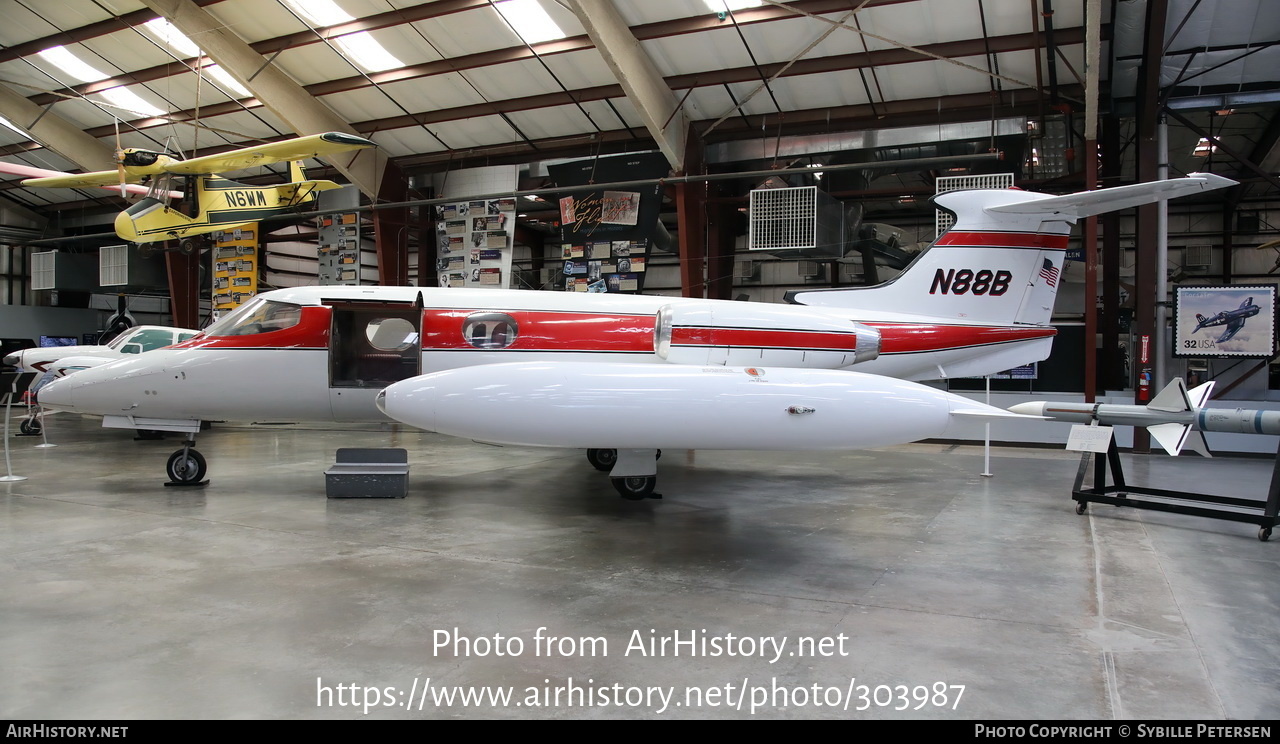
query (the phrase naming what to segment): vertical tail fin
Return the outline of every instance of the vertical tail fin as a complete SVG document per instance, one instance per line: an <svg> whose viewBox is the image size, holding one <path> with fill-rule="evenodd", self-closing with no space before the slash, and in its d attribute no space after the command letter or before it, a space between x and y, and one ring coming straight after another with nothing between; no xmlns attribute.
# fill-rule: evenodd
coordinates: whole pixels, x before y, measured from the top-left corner
<svg viewBox="0 0 1280 744"><path fill-rule="evenodd" d="M1049 322L1065 262L1065 253L1072 225L1083 217L1232 185L1236 182L1212 174L1057 196L1016 190L971 190L946 193L933 198L939 208L954 213L956 222L895 279L874 287L791 291L785 299L796 304L872 310L888 310L965 322L1010 325L1043 325Z"/></svg>

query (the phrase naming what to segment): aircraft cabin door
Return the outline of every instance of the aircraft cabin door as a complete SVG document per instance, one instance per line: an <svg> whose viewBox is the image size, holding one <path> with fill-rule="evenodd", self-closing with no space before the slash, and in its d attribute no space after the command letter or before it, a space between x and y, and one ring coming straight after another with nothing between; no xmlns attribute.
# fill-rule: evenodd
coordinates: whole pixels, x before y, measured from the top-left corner
<svg viewBox="0 0 1280 744"><path fill-rule="evenodd" d="M362 303L333 303L329 351L329 390L334 421L377 421L385 418L377 409L374 401L378 392L391 383L419 375L421 364L421 333L422 309L410 303L360 302Z"/></svg>

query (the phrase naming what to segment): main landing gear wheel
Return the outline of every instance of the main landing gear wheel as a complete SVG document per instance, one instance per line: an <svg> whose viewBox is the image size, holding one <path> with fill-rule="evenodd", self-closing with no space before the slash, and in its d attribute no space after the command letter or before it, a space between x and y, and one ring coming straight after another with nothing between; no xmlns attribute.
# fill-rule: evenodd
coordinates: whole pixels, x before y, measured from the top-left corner
<svg viewBox="0 0 1280 744"><path fill-rule="evenodd" d="M194 485L202 482L207 471L206 459L197 450L188 447L178 450L171 454L166 465L166 472L172 485Z"/></svg>
<svg viewBox="0 0 1280 744"><path fill-rule="evenodd" d="M28 435L39 435L42 431L42 423L37 419L26 419L20 422L19 427L21 434Z"/></svg>
<svg viewBox="0 0 1280 744"><path fill-rule="evenodd" d="M1263 527L1259 529L1258 538L1259 540L1264 542L1268 541L1271 536L1272 532L1272 527Z"/></svg>
<svg viewBox="0 0 1280 744"><path fill-rule="evenodd" d="M652 495L656 484L656 476L631 476L611 479L614 487L624 499L633 500L641 500L652 497L661 498Z"/></svg>
<svg viewBox="0 0 1280 744"><path fill-rule="evenodd" d="M1087 507L1087 502L1077 502L1075 509L1076 514L1081 515L1085 514Z"/></svg>
<svg viewBox="0 0 1280 744"><path fill-rule="evenodd" d="M612 470L617 460L617 449L587 449L587 458L590 464L598 471L607 472Z"/></svg>

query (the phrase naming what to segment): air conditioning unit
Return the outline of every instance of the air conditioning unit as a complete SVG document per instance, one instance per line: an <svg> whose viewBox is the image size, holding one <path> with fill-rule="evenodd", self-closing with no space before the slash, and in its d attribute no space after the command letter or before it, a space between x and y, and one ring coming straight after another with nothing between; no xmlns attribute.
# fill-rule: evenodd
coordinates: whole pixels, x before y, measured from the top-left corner
<svg viewBox="0 0 1280 744"><path fill-rule="evenodd" d="M801 260L797 264L799 276L807 281L813 281L822 279L824 273L822 264L816 261Z"/></svg>
<svg viewBox="0 0 1280 744"><path fill-rule="evenodd" d="M747 249L753 251L795 251L808 256L838 257L842 255L844 247L843 233L844 211L840 202L813 186L787 188L757 189L750 191L749 225Z"/></svg>
<svg viewBox="0 0 1280 744"><path fill-rule="evenodd" d="M564 278L563 268L558 265L556 268L542 268L537 273L537 284L540 289L564 288Z"/></svg>
<svg viewBox="0 0 1280 744"><path fill-rule="evenodd" d="M75 254L55 250L31 254L31 289L38 290L92 291L98 288L95 258L92 254Z"/></svg>
<svg viewBox="0 0 1280 744"><path fill-rule="evenodd" d="M162 256L151 256L144 258L136 243L112 246L105 246L99 249L99 284L103 287L161 288L167 286L167 280L164 260Z"/></svg>
<svg viewBox="0 0 1280 744"><path fill-rule="evenodd" d="M1206 272L1212 267L1212 248L1208 245L1195 245L1193 246L1186 246L1183 250L1183 269L1189 272Z"/></svg>
<svg viewBox="0 0 1280 744"><path fill-rule="evenodd" d="M761 269L760 262L755 260L740 260L735 260L733 276L735 282L740 283L745 283L759 280Z"/></svg>

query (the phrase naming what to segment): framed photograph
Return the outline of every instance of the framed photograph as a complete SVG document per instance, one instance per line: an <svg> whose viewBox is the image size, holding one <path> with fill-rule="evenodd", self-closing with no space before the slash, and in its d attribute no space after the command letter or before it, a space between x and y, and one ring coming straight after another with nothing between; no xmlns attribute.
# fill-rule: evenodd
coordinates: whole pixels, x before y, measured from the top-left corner
<svg viewBox="0 0 1280 744"><path fill-rule="evenodd" d="M1237 285L1226 286L1177 287L1175 293L1174 336L1174 357L1249 357L1266 358L1274 355L1276 339L1276 285Z"/></svg>

